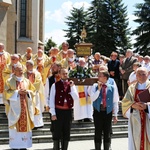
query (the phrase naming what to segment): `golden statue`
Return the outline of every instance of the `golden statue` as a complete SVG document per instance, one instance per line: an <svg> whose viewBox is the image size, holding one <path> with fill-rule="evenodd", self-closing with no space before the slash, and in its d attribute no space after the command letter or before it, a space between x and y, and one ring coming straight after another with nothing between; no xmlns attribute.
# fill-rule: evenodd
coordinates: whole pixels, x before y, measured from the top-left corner
<svg viewBox="0 0 150 150"><path fill-rule="evenodd" d="M85 43L85 41L84 41L87 35L85 28L85 27L84 25L81 33L81 38L83 43Z"/></svg>

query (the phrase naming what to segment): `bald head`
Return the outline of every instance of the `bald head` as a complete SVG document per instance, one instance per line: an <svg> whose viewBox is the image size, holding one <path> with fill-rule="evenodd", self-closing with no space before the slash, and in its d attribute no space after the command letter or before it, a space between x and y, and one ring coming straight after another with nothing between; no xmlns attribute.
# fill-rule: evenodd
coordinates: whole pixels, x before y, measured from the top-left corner
<svg viewBox="0 0 150 150"><path fill-rule="evenodd" d="M100 71L104 70L108 71L108 67L104 65L100 65L99 70Z"/></svg>
<svg viewBox="0 0 150 150"><path fill-rule="evenodd" d="M32 48L31 47L27 47L26 52L27 53L32 53Z"/></svg>
<svg viewBox="0 0 150 150"><path fill-rule="evenodd" d="M136 77L138 82L142 84L143 83L145 83L148 78L148 72L147 68L143 67L139 67L136 71Z"/></svg>

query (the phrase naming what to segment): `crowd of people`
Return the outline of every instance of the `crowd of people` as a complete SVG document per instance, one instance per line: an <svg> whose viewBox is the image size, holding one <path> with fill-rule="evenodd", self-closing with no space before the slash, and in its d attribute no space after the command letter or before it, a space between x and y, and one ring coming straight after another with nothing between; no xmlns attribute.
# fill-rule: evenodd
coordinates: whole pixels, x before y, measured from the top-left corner
<svg viewBox="0 0 150 150"><path fill-rule="evenodd" d="M61 51L56 47L52 47L49 51L49 55L45 55L43 46L38 47L36 54L33 54L31 47L27 47L25 54L10 54L6 51L3 43L0 43L0 105L5 105L5 111L8 119L9 127L9 143L11 148L16 149L25 149L32 146L32 130L43 127L44 124L42 114L45 110L50 112L52 138L54 142L54 150L60 150L58 149L67 150L68 148L68 143L70 139L70 131L72 118L73 119L78 122L94 122L95 130L94 142L95 144L95 150L100 150L103 136L103 140L104 150L109 150L111 146L112 124L112 117L115 124L118 120L117 115L119 101L122 105L123 115L129 119L130 132L129 137L130 141L129 150L148 150L150 147L149 128L149 107L148 103L140 102L137 95L145 89L150 88L149 84L150 74L150 56L142 56L138 54L134 54L131 49L127 49L125 55L119 54L116 52L112 52L109 57L102 55L98 52L90 56L77 57L75 52L73 49L69 49L69 45L67 42L63 42ZM73 78L86 78L97 77L97 82L92 85L75 85ZM138 122L135 121L138 117Z"/></svg>

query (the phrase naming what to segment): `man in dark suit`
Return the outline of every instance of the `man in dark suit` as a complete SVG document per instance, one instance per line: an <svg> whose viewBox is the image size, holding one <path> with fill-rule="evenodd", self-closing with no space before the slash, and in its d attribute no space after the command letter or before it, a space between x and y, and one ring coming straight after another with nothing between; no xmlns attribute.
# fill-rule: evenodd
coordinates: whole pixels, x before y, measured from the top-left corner
<svg viewBox="0 0 150 150"><path fill-rule="evenodd" d="M133 51L130 49L129 48L126 52L126 57L123 62L121 66L120 67L120 71L122 75L122 82L123 94L125 94L127 90L128 86L127 81L129 77L129 76L133 70L133 65L137 60L137 59L133 57Z"/></svg>
<svg viewBox="0 0 150 150"><path fill-rule="evenodd" d="M120 76L120 72L119 68L120 66L120 62L117 58L118 54L116 52L112 52L111 55L110 59L111 57L111 59L108 63L108 70L110 74L110 77L114 79L117 85L118 89L119 89Z"/></svg>

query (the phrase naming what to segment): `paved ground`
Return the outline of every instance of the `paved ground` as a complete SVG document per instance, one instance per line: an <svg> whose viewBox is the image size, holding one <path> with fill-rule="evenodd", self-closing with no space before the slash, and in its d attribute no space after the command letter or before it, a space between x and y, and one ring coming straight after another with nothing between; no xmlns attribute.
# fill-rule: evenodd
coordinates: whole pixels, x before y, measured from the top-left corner
<svg viewBox="0 0 150 150"><path fill-rule="evenodd" d="M94 144L93 140L88 140L84 141L73 141L69 142L69 149L67 150L94 150ZM112 150L128 150L128 139L126 138L114 138L116 139L112 139ZM41 143L39 144L33 144L33 147L28 149L29 150L52 150L52 148L53 144L51 143ZM0 150L10 150L9 145L0 145Z"/></svg>

